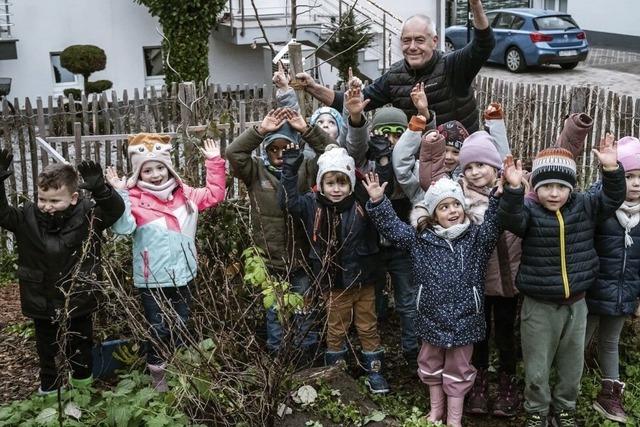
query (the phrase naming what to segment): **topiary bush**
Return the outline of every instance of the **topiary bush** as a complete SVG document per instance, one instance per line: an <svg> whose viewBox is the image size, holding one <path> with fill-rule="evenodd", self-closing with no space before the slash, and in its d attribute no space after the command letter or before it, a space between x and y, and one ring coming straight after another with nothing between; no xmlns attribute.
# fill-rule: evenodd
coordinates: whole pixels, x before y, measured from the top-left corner
<svg viewBox="0 0 640 427"><path fill-rule="evenodd" d="M86 94L95 93L100 93L106 90L111 88L113 85L111 81L107 80L96 80L98 81L90 82L86 83L85 90Z"/></svg>
<svg viewBox="0 0 640 427"><path fill-rule="evenodd" d="M79 100L81 97L82 92L81 89L73 88L68 88L63 91L64 96L68 98L72 95L73 95L74 100Z"/></svg>
<svg viewBox="0 0 640 427"><path fill-rule="evenodd" d="M68 47L61 53L60 58L61 66L75 74L81 74L84 78L84 88L86 93L91 93L87 90L90 84L89 78L92 73L105 69L107 60L104 50L94 45L73 45Z"/></svg>

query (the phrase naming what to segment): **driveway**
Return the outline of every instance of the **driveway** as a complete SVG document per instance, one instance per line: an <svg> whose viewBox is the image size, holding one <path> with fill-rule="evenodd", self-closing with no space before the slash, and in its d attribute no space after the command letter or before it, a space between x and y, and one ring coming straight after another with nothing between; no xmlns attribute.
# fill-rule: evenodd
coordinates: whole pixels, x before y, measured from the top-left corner
<svg viewBox="0 0 640 427"><path fill-rule="evenodd" d="M564 70L558 66L545 66L528 68L525 72L518 74L510 73L504 66L493 64L486 64L480 72L481 75L509 81L528 83L542 83L554 85L587 86L587 85L596 86L622 94L630 95L640 100L640 53L618 51L614 50L592 48L587 61L581 62L579 66L572 70Z"/></svg>

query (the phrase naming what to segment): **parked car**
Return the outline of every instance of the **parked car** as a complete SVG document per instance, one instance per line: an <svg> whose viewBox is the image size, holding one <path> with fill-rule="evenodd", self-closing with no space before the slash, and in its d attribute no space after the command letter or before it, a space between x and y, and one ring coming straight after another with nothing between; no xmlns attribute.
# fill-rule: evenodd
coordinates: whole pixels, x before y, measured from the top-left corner
<svg viewBox="0 0 640 427"><path fill-rule="evenodd" d="M497 9L486 13L495 35L496 45L488 61L506 65L507 69L512 72L523 72L527 66L547 64L558 64L565 69L574 69L580 61L585 60L588 54L589 46L585 34L570 15L562 12L547 10L526 8ZM445 29L445 46L448 51L460 49L467 44L467 26L450 26Z"/></svg>

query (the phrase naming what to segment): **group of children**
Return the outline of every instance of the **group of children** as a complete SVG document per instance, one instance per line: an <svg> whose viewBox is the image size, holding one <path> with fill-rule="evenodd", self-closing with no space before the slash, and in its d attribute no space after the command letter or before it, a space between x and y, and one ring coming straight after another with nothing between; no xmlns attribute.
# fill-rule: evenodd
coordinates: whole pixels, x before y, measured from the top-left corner
<svg viewBox="0 0 640 427"><path fill-rule="evenodd" d="M391 280L396 310L401 320L401 346L408 364L428 387L430 403L429 421L460 427L463 413L515 416L521 401L515 375L518 358L514 334L520 300L520 333L525 374L524 403L528 426L573 425L586 342L597 333L603 381L594 408L611 420L625 422L618 366L618 342L625 319L636 310L640 284L640 140L627 136L616 143L609 135L593 153L600 164L600 180L585 192L577 192L576 162L592 123L585 114L570 114L554 147L538 152L528 173L511 157L501 106L492 103L484 112L485 130L471 134L456 120L437 126L422 83L415 86L410 95L418 113L409 120L402 111L392 107L379 108L370 123L365 114L360 81L351 79L343 113L324 106L307 123L301 114L286 75L281 69L273 75L279 105L256 126L248 128L225 149L231 172L245 184L250 199L253 243L264 251L269 274L288 281L308 301L320 301L326 314L325 364L346 364L349 329L354 323L362 351L358 359L372 393L386 393L390 388L383 374L384 352L378 330L378 319L385 317L387 274ZM0 226L14 233L18 254L18 274L23 313L34 319L40 368L40 393L54 393L64 382L55 363L62 332L68 332L64 349L71 367L70 386L77 387L92 383L92 314L97 306L96 280L100 280L100 245L103 229L119 234L133 234L133 280L149 325L148 368L156 391L167 391L165 349L181 345L186 334L191 294L190 288L198 269L195 239L198 212L219 204L225 197L225 164L216 141L206 140L200 150L205 157L206 187L194 189L183 182L171 163L169 136L141 133L130 137L127 150L133 173L126 180L92 162L49 165L38 177L38 201L12 208L0 185ZM300 310L294 323L299 329L294 344L311 359L323 345L309 310ZM268 351L277 356L286 334L273 307L266 312ZM498 398L489 402L489 338L493 329L498 355ZM10 176L11 153L0 149L0 181ZM551 370L558 370L553 393L550 386ZM80 187L90 191L90 199L79 196Z"/></svg>

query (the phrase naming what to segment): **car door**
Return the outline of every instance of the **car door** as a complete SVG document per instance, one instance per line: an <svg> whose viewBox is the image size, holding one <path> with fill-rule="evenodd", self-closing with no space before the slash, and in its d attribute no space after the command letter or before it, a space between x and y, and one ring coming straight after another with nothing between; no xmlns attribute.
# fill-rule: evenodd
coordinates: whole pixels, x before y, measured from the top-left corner
<svg viewBox="0 0 640 427"><path fill-rule="evenodd" d="M505 12L501 12L494 20L492 25L496 43L489 60L503 64L504 62L505 50L510 44L511 30L511 26L514 20L515 15Z"/></svg>

